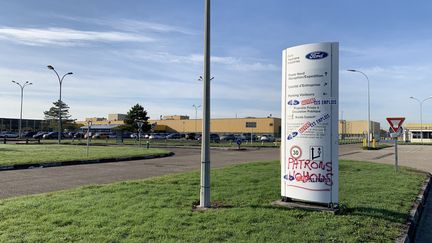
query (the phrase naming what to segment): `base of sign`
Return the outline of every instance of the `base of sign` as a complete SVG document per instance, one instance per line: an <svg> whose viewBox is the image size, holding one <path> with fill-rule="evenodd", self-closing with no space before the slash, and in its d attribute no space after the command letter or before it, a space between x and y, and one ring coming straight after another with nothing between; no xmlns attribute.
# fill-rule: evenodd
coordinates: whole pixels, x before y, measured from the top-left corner
<svg viewBox="0 0 432 243"><path fill-rule="evenodd" d="M339 210L338 204L331 203L327 204L312 203L308 202L298 201L294 201L290 198L286 197L283 197L282 200L279 200L272 203L272 205L277 206L295 209L301 209L305 210L314 211L327 212L335 214L339 213L340 208Z"/></svg>
<svg viewBox="0 0 432 243"><path fill-rule="evenodd" d="M197 206L192 208L194 209L192 210L199 211L206 211L212 209L212 207L205 207Z"/></svg>

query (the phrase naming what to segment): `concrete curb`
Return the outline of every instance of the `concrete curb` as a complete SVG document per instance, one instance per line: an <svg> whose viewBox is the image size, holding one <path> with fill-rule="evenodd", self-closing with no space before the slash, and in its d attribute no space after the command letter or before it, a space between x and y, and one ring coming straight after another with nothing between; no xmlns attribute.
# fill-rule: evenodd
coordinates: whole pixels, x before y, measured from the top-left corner
<svg viewBox="0 0 432 243"><path fill-rule="evenodd" d="M400 243L407 243L414 242L417 227L422 215L424 205L428 196L430 190L432 186L432 181L431 179L432 175L428 172L428 177L425 184L423 186L414 203L406 222L406 227L404 231L403 235L396 239L395 242Z"/></svg>
<svg viewBox="0 0 432 243"><path fill-rule="evenodd" d="M32 169L37 168L56 167L61 166L80 165L87 164L106 163L119 162L137 160L150 159L167 157L172 156L176 153L170 152L165 154L150 155L144 156L137 156L121 158L102 159L88 160L76 160L59 162L39 163L25 164L21 164L6 166L0 166L0 171L15 170Z"/></svg>

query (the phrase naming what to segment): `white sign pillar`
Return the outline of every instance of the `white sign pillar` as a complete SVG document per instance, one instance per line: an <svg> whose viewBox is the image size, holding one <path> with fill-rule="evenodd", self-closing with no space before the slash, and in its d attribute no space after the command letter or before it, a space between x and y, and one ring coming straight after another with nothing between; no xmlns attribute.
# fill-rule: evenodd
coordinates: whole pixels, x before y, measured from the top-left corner
<svg viewBox="0 0 432 243"><path fill-rule="evenodd" d="M294 199L319 203L325 203L332 207L338 204L338 92L338 81L339 65L338 60L339 50L338 43L317 43L297 46L283 50L282 84L282 101L281 168L281 196L287 200Z"/></svg>

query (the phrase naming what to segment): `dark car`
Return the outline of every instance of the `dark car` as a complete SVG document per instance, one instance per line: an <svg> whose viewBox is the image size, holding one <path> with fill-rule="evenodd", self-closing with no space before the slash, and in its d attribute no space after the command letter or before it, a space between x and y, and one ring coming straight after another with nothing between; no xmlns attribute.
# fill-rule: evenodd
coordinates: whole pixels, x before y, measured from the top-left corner
<svg viewBox="0 0 432 243"><path fill-rule="evenodd" d="M34 135L38 133L37 132L31 131L27 132L24 132L22 135L23 138L33 138Z"/></svg>
<svg viewBox="0 0 432 243"><path fill-rule="evenodd" d="M182 138L181 134L179 133L173 133L168 135L167 134L166 139L178 139Z"/></svg>
<svg viewBox="0 0 432 243"><path fill-rule="evenodd" d="M220 136L220 140L223 141L236 141L237 139L235 135L233 134L228 134Z"/></svg>
<svg viewBox="0 0 432 243"><path fill-rule="evenodd" d="M196 133L189 133L187 134L186 134L185 138L188 140L195 140L196 138Z"/></svg>
<svg viewBox="0 0 432 243"><path fill-rule="evenodd" d="M38 139L40 139L44 137L42 136L48 133L46 132L40 132L36 133L34 136L33 134L33 138Z"/></svg>
<svg viewBox="0 0 432 243"><path fill-rule="evenodd" d="M84 138L84 133L82 132L78 132L74 134L73 138L78 139Z"/></svg>
<svg viewBox="0 0 432 243"><path fill-rule="evenodd" d="M219 143L220 141L220 136L217 134L210 134L210 142L214 142Z"/></svg>
<svg viewBox="0 0 432 243"><path fill-rule="evenodd" d="M57 139L58 137L58 132L50 132L46 134L45 134L42 136L44 140L45 139ZM61 138L64 138L64 136L62 132L61 134Z"/></svg>
<svg viewBox="0 0 432 243"><path fill-rule="evenodd" d="M218 143L220 142L220 138L218 134L210 134L210 139L209 137L210 142L214 142ZM200 136L196 139L200 141L202 140L202 136Z"/></svg>

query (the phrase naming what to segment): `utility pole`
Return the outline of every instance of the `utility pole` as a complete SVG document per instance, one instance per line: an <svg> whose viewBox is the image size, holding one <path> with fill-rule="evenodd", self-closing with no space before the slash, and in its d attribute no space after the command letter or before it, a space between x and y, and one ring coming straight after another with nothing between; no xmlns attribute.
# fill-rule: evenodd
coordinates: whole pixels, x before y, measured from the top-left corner
<svg viewBox="0 0 432 243"><path fill-rule="evenodd" d="M203 115L202 136L201 159L201 178L200 199L200 203L199 207L204 208L211 208L210 197L210 149L209 145L210 129L210 0L205 0L205 23L204 46L204 68L203 91Z"/></svg>
<svg viewBox="0 0 432 243"><path fill-rule="evenodd" d="M20 87L21 91L21 99L20 112L19 129L19 138L22 138L22 121L23 105L23 96L24 88L29 85L32 85L32 83L28 81L27 81L22 85L18 82L12 80L12 82L16 84Z"/></svg>

